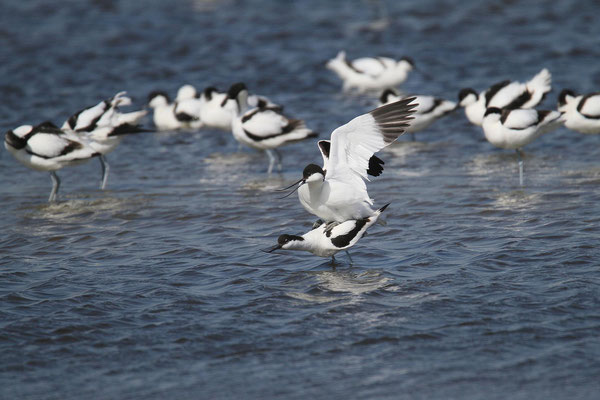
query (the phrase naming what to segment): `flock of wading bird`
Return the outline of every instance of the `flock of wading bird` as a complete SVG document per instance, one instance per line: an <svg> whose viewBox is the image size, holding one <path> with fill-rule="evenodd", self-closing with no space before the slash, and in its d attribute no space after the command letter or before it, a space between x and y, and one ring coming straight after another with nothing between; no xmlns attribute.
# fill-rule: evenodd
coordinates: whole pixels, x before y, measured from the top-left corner
<svg viewBox="0 0 600 400"><path fill-rule="evenodd" d="M428 95L407 95L394 88L404 82L415 65L410 58L365 57L349 61L343 51L327 62L327 68L336 73L343 82L343 91L379 92L380 107L358 117L332 131L330 140L321 140L317 143L323 159L323 166L311 164L304 169L302 178L287 188L297 191L302 207L319 218L308 233L301 235L281 235L276 246L264 251L271 252L277 249L305 250L322 257L333 257L338 252L354 245L377 220L388 205L375 209L366 189L367 175L377 176L381 174L384 162L373 154L392 143L404 132L414 133L425 129L431 124L461 106L470 122L481 127L486 138L491 144L504 149L514 149L518 155L519 181L523 186L523 169L522 148L543 134L563 124L569 129L588 134L600 134L600 92L579 95L568 89L560 91L557 110L540 110L534 109L551 89L551 73L545 68L527 82L503 80L480 92L467 87L458 93L458 103ZM152 92L148 98L148 105L153 111L153 121L157 131L215 129L232 132L235 139L242 145L265 151L269 159L268 174L276 167L281 170L280 146L318 136L302 120L286 117L282 107L266 97L249 93L244 83L234 83L226 93L209 86L200 93L191 85L181 86L173 103L165 92ZM115 96L72 114L60 127L48 121L35 125L23 125L5 133L4 146L18 161L35 170L50 172L53 184L49 201L56 201L60 182L56 171L66 166L78 165L95 157L99 158L102 169L101 190L106 187L109 169L106 155L117 147L125 135L153 130L139 125L149 110L122 112L120 108L133 104L125 92L119 92Z"/></svg>

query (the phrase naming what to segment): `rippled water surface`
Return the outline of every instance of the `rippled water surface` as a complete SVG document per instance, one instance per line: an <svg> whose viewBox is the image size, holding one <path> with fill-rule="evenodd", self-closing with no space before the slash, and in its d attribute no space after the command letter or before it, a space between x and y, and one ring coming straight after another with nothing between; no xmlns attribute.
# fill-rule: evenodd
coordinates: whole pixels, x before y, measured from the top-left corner
<svg viewBox="0 0 600 400"><path fill-rule="evenodd" d="M240 398L595 399L600 391L600 137L580 135L562 128L525 147L525 187L519 187L515 154L493 148L459 110L417 136L418 143L405 138L380 154L386 161L384 174L370 183L369 192L379 206L390 201L386 226L376 225L352 250L354 265L340 252L336 268L308 253L265 254L258 250L273 245L279 233L305 233L314 221L293 197L278 201L272 190L294 181L307 163L320 161L314 141L284 147L284 170L268 179L266 156L238 148L230 134L210 131L191 133L150 133L129 137L108 157L112 168L107 191L99 191L100 169L97 161L61 171L61 202L46 204L51 185L48 174L28 170L3 149L0 153L0 258L0 399L236 399ZM335 1L71 1L29 1L0 3L0 123L2 130L50 119L60 124L72 112L126 89L141 108L149 91L161 88L173 94L182 83L226 87L236 80L286 106L285 110L325 136L337 126L375 106L373 97L341 94L341 84L323 63L344 48L351 58L369 55L412 56L421 72L411 73L404 89L454 99L463 86L481 90L504 78L526 80L545 66L553 73L553 90L541 106L552 109L562 87L589 93L600 89L600 29L595 2L466 1L430 0L413 2Z"/></svg>

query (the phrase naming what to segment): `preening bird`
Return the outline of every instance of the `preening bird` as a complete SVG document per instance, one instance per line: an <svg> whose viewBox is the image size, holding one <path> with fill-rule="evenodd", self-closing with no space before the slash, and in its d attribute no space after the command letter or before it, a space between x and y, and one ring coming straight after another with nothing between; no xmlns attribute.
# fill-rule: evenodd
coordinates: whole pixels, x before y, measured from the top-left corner
<svg viewBox="0 0 600 400"><path fill-rule="evenodd" d="M470 122L476 125L481 126L487 108L525 109L532 108L539 104L551 89L551 74L547 69L543 69L529 81L525 83L507 80L495 84L488 89L478 94L473 89L469 88L462 89L459 93L459 105L465 108L465 113Z"/></svg>
<svg viewBox="0 0 600 400"><path fill-rule="evenodd" d="M567 128L573 130L586 134L596 134L600 133L600 92L596 92L583 95L577 95L573 90L565 89L559 94L558 105L558 110L563 114L564 124Z"/></svg>
<svg viewBox="0 0 600 400"><path fill-rule="evenodd" d="M360 92L371 90L380 90L399 85L405 81L409 73L414 67L414 63L412 59L408 57L404 57L399 60L385 57L366 57L348 61L344 51L340 51L336 57L327 62L327 68L336 73L343 82L343 89L347 90L355 88Z"/></svg>
<svg viewBox="0 0 600 400"><path fill-rule="evenodd" d="M520 185L523 186L523 172L522 147L530 143L541 135L550 131L558 127L562 122L560 113L556 111L525 109L506 109L502 110L498 108L493 107L487 109L484 116L482 126L486 138L491 144L504 149L514 149L517 153L519 161L519 175Z"/></svg>
<svg viewBox="0 0 600 400"><path fill-rule="evenodd" d="M31 169L50 172L53 185L49 198L49 203L56 200L60 184L56 171L64 167L77 165L101 154L82 141L74 133L66 132L49 122L45 122L35 126L24 125L6 132L4 142L5 148L20 162Z"/></svg>

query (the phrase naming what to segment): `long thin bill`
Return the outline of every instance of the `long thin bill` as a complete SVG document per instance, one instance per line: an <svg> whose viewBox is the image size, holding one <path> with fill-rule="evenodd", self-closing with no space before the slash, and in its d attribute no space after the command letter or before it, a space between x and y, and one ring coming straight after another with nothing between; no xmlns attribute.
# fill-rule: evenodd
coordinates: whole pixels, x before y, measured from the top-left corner
<svg viewBox="0 0 600 400"><path fill-rule="evenodd" d="M303 178L302 178L297 181L288 186L288 187L277 189L274 191L281 192L282 192L287 190L298 184L303 181Z"/></svg>
<svg viewBox="0 0 600 400"><path fill-rule="evenodd" d="M305 183L303 182L300 184L295 188L287 194L285 196L279 197L277 198L279 199L283 199L288 197L294 193Z"/></svg>
<svg viewBox="0 0 600 400"><path fill-rule="evenodd" d="M270 253L281 248L281 247L279 244L272 247L265 249L259 249L262 251L266 253Z"/></svg>

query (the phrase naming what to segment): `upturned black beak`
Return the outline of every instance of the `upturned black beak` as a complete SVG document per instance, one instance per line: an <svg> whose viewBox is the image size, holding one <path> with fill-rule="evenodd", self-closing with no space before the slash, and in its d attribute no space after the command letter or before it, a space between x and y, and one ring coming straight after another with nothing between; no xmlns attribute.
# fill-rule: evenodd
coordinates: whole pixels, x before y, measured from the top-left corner
<svg viewBox="0 0 600 400"><path fill-rule="evenodd" d="M260 250L264 252L266 253L270 253L274 251L282 248L282 246L278 244L274 246L269 248L263 249Z"/></svg>
<svg viewBox="0 0 600 400"><path fill-rule="evenodd" d="M278 189L277 191L284 191L294 186L295 185L297 185L294 189L284 196L280 197L277 198L279 199L283 199L288 197L297 191L302 185L306 183L305 179L300 179L300 180L296 182L290 186L286 188L282 189Z"/></svg>
<svg viewBox="0 0 600 400"><path fill-rule="evenodd" d="M304 180L302 177L301 179L293 183L287 187L283 188L277 189L274 191L281 192L285 191L287 190L298 184Z"/></svg>

